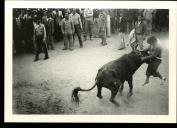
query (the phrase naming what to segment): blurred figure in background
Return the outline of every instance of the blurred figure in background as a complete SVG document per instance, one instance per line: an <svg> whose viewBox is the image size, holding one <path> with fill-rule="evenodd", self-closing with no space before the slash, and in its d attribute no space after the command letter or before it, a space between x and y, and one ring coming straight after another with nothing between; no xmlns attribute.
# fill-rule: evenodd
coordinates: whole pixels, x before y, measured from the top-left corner
<svg viewBox="0 0 177 128"><path fill-rule="evenodd" d="M125 37L127 25L126 23L126 19L124 15L123 11L120 11L120 15L118 23L118 28L120 39L120 44L118 50L121 50L125 48Z"/></svg>
<svg viewBox="0 0 177 128"><path fill-rule="evenodd" d="M73 9L71 16L71 18L73 22L75 31L73 35L73 44L74 46L75 38L75 34L77 34L80 45L81 49L83 46L83 45L81 33L83 29L81 19L79 14L77 12L76 14L76 9Z"/></svg>
<svg viewBox="0 0 177 128"><path fill-rule="evenodd" d="M109 9L110 18L111 24L110 22L111 26L111 33L115 33L116 31L116 29L117 25L116 27L117 17L117 10L115 9Z"/></svg>
<svg viewBox="0 0 177 128"><path fill-rule="evenodd" d="M59 8L56 12L58 13L56 13L55 24L55 28L54 35L57 41L61 41L63 38L63 36L61 30L61 24L63 16L62 12Z"/></svg>
<svg viewBox="0 0 177 128"><path fill-rule="evenodd" d="M93 22L93 9L90 9L88 8L84 10L84 14L85 24L85 29L84 27L85 31L84 29L85 33L84 31L84 38L86 42L87 39L87 35L89 34L90 39L91 41L93 34L92 36Z"/></svg>
<svg viewBox="0 0 177 128"><path fill-rule="evenodd" d="M143 13L143 15L146 25L146 30L148 35L151 35L152 33L152 23L153 13L153 9L145 9Z"/></svg>
<svg viewBox="0 0 177 128"><path fill-rule="evenodd" d="M16 52L14 53L19 54L21 51L21 47L20 49L21 43L21 31L22 33L21 28L21 24L20 13L18 11L14 11L13 17L14 15L13 22L13 37L15 50Z"/></svg>
<svg viewBox="0 0 177 128"><path fill-rule="evenodd" d="M105 9L106 16L107 18L107 22L106 20L107 24L106 29L106 33L107 37L111 37L111 22L110 17L109 10Z"/></svg>
<svg viewBox="0 0 177 128"><path fill-rule="evenodd" d="M93 12L93 19L94 25L93 29L94 37L97 38L99 37L99 21L98 23L99 19L99 12L100 14L99 9L94 9Z"/></svg>
<svg viewBox="0 0 177 128"><path fill-rule="evenodd" d="M143 41L145 40L146 34L146 27L143 21L143 19L142 15L138 15L138 21L135 22L135 33L136 41L132 43L131 44L132 50L136 52L137 52L137 49L139 45L140 50L143 50Z"/></svg>
<svg viewBox="0 0 177 128"><path fill-rule="evenodd" d="M32 15L30 11L28 11L26 22L26 38L25 42L26 48L26 52L33 53L34 52L33 41L33 20L31 15Z"/></svg>
<svg viewBox="0 0 177 128"><path fill-rule="evenodd" d="M44 11L43 13L42 22L44 25L46 29L47 27L48 21L47 12L48 11Z"/></svg>
<svg viewBox="0 0 177 128"><path fill-rule="evenodd" d="M69 16L68 12L65 13L65 17L62 21L62 24L61 29L64 36L64 46L63 50L67 50L68 48L68 46L70 51L71 50L72 52L73 48L73 35L75 30L74 29L74 25L72 19L69 18ZM68 45L69 43L69 46Z"/></svg>
<svg viewBox="0 0 177 128"><path fill-rule="evenodd" d="M50 49L54 50L54 38L53 40L54 32L54 18L53 20L52 15L50 12L48 15L47 30L46 28L47 32L47 45L48 49L52 48Z"/></svg>
<svg viewBox="0 0 177 128"><path fill-rule="evenodd" d="M103 9L101 11L100 9L99 20L99 35L102 41L101 44L103 45L107 45L106 36L106 26L107 24L106 23L107 19L106 14Z"/></svg>

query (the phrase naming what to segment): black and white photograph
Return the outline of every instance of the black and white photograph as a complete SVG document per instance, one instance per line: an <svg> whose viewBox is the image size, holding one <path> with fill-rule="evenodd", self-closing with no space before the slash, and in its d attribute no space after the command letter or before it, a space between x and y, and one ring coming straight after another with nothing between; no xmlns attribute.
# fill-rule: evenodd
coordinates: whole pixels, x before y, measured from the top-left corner
<svg viewBox="0 0 177 128"><path fill-rule="evenodd" d="M164 8L154 7L150 8L142 7L131 8L131 4L123 8L119 6L113 8L109 6L103 8L101 7L81 5L79 6L70 6L66 7L61 5L59 1L55 6L28 6L15 6L11 8L11 21L7 21L12 25L11 33L8 37L11 42L7 42L11 47L11 56L12 72L11 98L12 100L11 105L12 115L24 116L33 115L43 115L47 116L58 115L62 116L77 115L83 116L88 115L100 115L100 119L103 115L127 115L169 116L171 111L169 107L171 102L170 91L170 86L175 86L170 80L170 53L170 43L175 43L170 41L170 8ZM66 4L70 2L66 1Z"/></svg>

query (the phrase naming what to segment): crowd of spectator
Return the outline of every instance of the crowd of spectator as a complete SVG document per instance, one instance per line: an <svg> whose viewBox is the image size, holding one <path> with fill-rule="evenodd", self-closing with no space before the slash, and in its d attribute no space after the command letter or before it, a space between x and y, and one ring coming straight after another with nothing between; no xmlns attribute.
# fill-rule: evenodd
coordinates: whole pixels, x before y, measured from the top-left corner
<svg viewBox="0 0 177 128"><path fill-rule="evenodd" d="M56 9L46 8L30 8L18 9L13 9L13 50L15 54L24 53L36 53L37 50L39 55L39 53L44 50L45 45L46 45L46 50L55 50L55 43L63 41L64 45L63 51L68 49L72 51L74 48L76 34L81 48L83 48L84 44L83 42L89 39L93 41L93 38L101 38L101 45L107 45L107 41L106 38L111 36L111 34L117 34L120 38L120 44L119 49L125 49L125 35L130 33L133 28L137 28L136 30L137 34L147 34L151 35L153 31L154 32L158 32L162 31L162 28L166 28L168 31L168 25L169 21L168 16L168 10L162 9L88 9L90 8L82 9L84 8L78 9L71 9L66 8L60 9L54 8ZM36 38L35 37L38 31L43 31L43 37L45 34L45 39L42 41L46 44L40 46L36 44ZM41 26L36 22L40 21L44 25L44 29L36 29ZM141 24L139 28L139 19L143 22L144 26ZM45 57L48 58L48 55Z"/></svg>

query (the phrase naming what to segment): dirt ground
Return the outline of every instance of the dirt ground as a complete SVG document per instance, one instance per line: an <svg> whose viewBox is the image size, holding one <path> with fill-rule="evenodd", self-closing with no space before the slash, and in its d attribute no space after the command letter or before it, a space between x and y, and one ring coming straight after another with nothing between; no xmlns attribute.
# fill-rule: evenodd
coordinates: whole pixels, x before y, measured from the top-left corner
<svg viewBox="0 0 177 128"><path fill-rule="evenodd" d="M116 106L109 101L110 95L110 91L104 88L102 90L103 99L96 98L97 88L96 88L89 92L80 92L79 94L81 102L78 106L71 102L71 95L73 88L79 86L86 89L91 87L94 83L95 77L99 68L106 63L117 58L126 53L130 53L130 46L123 50L118 50L119 38L116 33L109 38L107 38L108 46L101 46L99 38L94 38L92 41L88 40L84 43L84 48L79 48L79 44L77 40L75 43L75 51L63 51L63 42L56 43L56 49L52 51L49 50L50 59L46 60L43 60L44 54L40 54L40 61L36 62L33 62L34 56L33 54L25 54L13 57L13 113L16 114L92 114L96 115L107 114L130 115L164 115L168 114L168 78L168 60L169 56L168 49L168 32L163 32L155 34L161 41L163 48L163 61L158 69L167 79L163 86L158 78L151 78L150 83L146 86L142 86L145 79L145 73L147 64L143 64L134 75L134 95L128 99L126 97L129 88L126 81L123 96L117 95L115 100L119 102L120 106Z"/></svg>

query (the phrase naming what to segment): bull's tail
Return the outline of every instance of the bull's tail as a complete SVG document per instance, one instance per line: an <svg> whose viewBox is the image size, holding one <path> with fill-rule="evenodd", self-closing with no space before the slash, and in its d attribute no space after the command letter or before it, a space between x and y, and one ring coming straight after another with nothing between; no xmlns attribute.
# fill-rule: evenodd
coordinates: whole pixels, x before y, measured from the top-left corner
<svg viewBox="0 0 177 128"><path fill-rule="evenodd" d="M97 82L95 82L95 84L89 89L83 89L79 87L74 88L72 92L72 98L71 96L72 99L71 100L77 103L79 103L80 99L79 101L78 92L81 91L90 91L95 88L95 87L97 84Z"/></svg>

